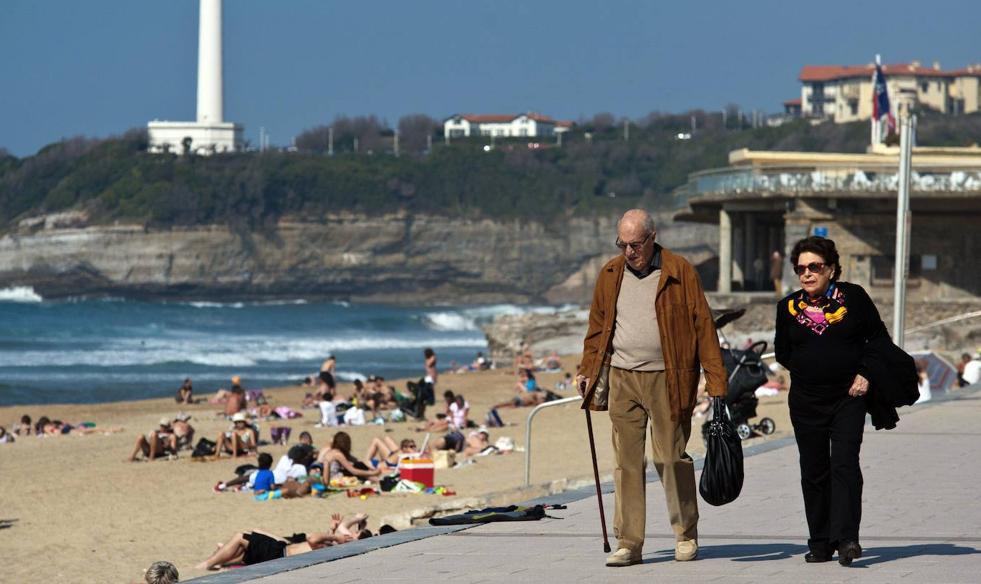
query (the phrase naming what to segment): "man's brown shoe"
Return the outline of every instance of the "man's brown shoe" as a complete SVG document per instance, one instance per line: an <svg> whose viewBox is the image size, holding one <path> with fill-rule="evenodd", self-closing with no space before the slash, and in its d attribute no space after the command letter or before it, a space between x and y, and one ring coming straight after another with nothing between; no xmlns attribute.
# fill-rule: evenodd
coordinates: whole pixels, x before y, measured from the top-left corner
<svg viewBox="0 0 981 584"><path fill-rule="evenodd" d="M619 548L614 553L607 557L606 562L606 566L611 567L623 567L641 563L642 559L642 556L640 552L635 552L626 548Z"/></svg>
<svg viewBox="0 0 981 584"><path fill-rule="evenodd" d="M689 561L697 559L698 545L696 540L684 540L676 543L675 556L675 561Z"/></svg>

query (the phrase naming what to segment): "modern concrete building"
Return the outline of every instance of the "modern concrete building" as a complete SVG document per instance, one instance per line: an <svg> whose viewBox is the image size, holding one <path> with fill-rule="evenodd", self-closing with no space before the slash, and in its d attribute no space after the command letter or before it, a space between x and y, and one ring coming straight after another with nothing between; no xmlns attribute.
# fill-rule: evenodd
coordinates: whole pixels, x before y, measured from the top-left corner
<svg viewBox="0 0 981 584"><path fill-rule="evenodd" d="M901 102L947 114L961 114L978 112L981 99L981 63L954 70L942 70L939 63L924 68L917 60L907 64L882 65L892 103L893 113L898 117L902 112L897 110ZM872 63L865 65L840 66L806 65L800 71L801 90L799 110L793 100L784 103L787 113L810 118L829 119L839 123L870 119L872 114L873 76L875 67Z"/></svg>
<svg viewBox="0 0 981 584"><path fill-rule="evenodd" d="M769 280L769 258L775 249L786 257L797 240L815 233L835 239L840 252L844 279L864 286L874 296L890 298L893 284L897 187L898 147L867 154L808 153L737 150L730 153L728 167L693 173L678 195L688 201L688 209L676 215L677 220L719 224L718 292L726 293L737 290L772 290ZM981 256L981 148L923 148L913 149L911 192L912 217L908 290L911 299L936 300L981 297L981 271L975 269ZM788 290L799 286L787 260L783 262L783 283Z"/></svg>
<svg viewBox="0 0 981 584"><path fill-rule="evenodd" d="M243 126L223 120L222 22L222 0L200 0L197 102L197 120L193 122L150 121L148 125L149 139L149 150L156 153L171 152L179 154L190 152L203 155L237 151L243 148Z"/></svg>
<svg viewBox="0 0 981 584"><path fill-rule="evenodd" d="M450 138L458 138L474 136L511 137L548 137L568 130L571 126L570 122L558 121L546 116L530 112L529 113L513 115L507 114L501 115L456 114L444 120L444 135Z"/></svg>

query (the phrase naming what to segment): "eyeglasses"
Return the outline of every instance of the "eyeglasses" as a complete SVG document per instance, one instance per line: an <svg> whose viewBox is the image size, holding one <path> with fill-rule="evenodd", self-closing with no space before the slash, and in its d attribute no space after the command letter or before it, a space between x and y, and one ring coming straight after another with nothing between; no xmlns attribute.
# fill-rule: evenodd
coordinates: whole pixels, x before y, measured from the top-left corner
<svg viewBox="0 0 981 584"><path fill-rule="evenodd" d="M618 238L615 244L621 251L626 251L627 248L630 248L635 251L640 251L644 245L648 242L654 234L652 231L643 241L637 242L626 243L622 241Z"/></svg>
<svg viewBox="0 0 981 584"><path fill-rule="evenodd" d="M794 266L794 272L799 276L804 275L808 271L815 274L820 273L825 269L826 265L825 263L817 262L813 262L806 265L798 265Z"/></svg>

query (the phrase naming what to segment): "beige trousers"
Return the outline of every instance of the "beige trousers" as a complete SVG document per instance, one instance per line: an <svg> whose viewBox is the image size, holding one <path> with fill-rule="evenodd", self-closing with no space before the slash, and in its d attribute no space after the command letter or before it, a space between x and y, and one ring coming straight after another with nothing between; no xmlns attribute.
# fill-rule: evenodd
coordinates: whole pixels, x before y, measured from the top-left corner
<svg viewBox="0 0 981 584"><path fill-rule="evenodd" d="M685 450L691 431L691 418L672 422L665 372L640 372L611 368L609 408L613 431L613 446L616 464L615 475L615 503L614 532L620 547L640 552L644 544L646 516L645 443L649 419L652 445L652 458L664 488L670 522L677 541L697 540L698 511L693 461Z"/></svg>

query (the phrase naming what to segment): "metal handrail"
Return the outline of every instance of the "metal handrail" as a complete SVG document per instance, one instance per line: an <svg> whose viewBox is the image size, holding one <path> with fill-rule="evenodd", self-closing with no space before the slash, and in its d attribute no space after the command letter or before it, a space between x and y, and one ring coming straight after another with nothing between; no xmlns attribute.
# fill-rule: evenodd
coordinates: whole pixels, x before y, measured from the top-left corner
<svg viewBox="0 0 981 584"><path fill-rule="evenodd" d="M526 426L525 447L525 486L530 486L531 451L532 451L531 443L532 421L539 411L545 408L566 404L582 400L581 396L575 396L543 403L538 405L529 413Z"/></svg>

